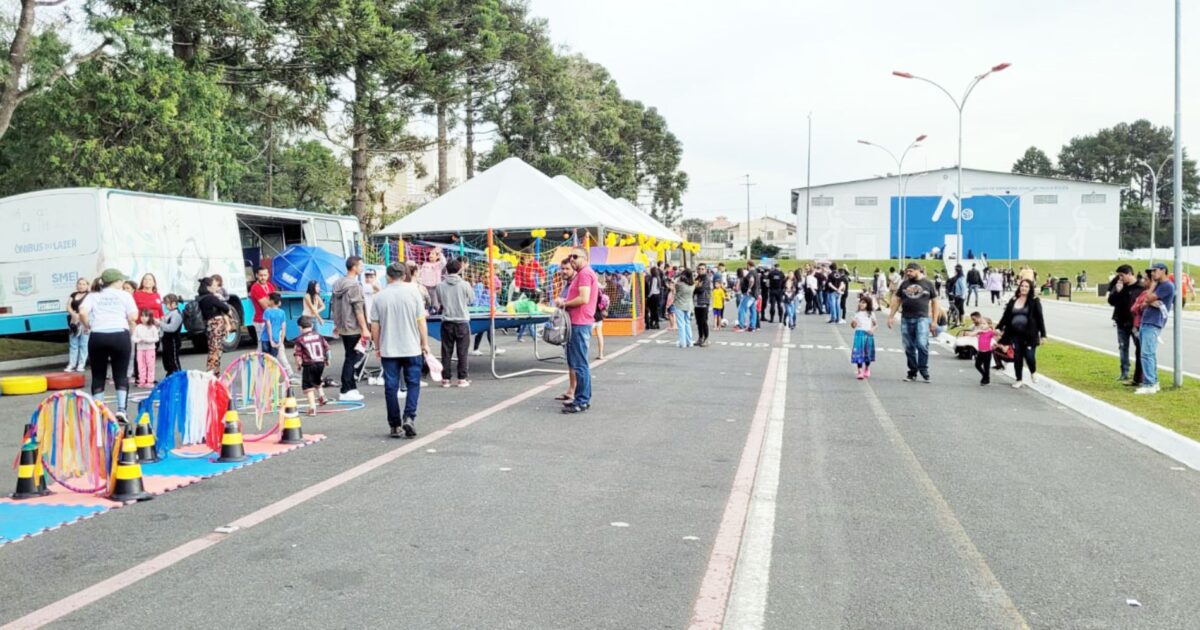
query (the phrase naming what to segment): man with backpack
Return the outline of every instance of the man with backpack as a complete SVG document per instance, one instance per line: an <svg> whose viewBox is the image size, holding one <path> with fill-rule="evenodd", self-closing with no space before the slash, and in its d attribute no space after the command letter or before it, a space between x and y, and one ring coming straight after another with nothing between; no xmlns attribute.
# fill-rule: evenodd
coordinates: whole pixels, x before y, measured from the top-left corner
<svg viewBox="0 0 1200 630"><path fill-rule="evenodd" d="M565 402L562 412L566 414L574 414L586 411L590 408L591 390L589 358L589 345L599 297L599 285L597 276L588 263L588 251L584 248L575 248L563 264L575 269L575 274L569 286L566 298L555 298L555 305L566 310L571 323L566 355L569 368L574 372L576 383L573 400Z"/></svg>

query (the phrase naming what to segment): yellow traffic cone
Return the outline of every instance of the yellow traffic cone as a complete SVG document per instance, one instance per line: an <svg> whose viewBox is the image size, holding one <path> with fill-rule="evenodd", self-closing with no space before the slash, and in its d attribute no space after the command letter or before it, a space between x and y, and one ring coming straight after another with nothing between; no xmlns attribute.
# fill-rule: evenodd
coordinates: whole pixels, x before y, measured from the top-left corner
<svg viewBox="0 0 1200 630"><path fill-rule="evenodd" d="M123 437L121 443L121 450L114 475L114 485L110 498L115 501L123 502L151 500L153 496L145 491L140 465L138 460L136 438L132 437Z"/></svg>
<svg viewBox="0 0 1200 630"><path fill-rule="evenodd" d="M220 455L217 462L238 462L245 461L247 457L245 452L241 425L237 410L229 409L225 416Z"/></svg>
<svg viewBox="0 0 1200 630"><path fill-rule="evenodd" d="M27 426L26 433L26 440L21 449L18 467L18 478L15 492L10 496L14 499L25 499L43 496L48 494L38 458L38 446L31 429Z"/></svg>
<svg viewBox="0 0 1200 630"><path fill-rule="evenodd" d="M137 447L138 457L140 463L153 463L160 460L156 450L156 439L151 427L148 413L142 413L139 419L135 431L135 443Z"/></svg>
<svg viewBox="0 0 1200 630"><path fill-rule="evenodd" d="M284 401L282 407L282 430L280 444L300 444L304 443L301 420L298 412L296 399L293 397L287 397Z"/></svg>

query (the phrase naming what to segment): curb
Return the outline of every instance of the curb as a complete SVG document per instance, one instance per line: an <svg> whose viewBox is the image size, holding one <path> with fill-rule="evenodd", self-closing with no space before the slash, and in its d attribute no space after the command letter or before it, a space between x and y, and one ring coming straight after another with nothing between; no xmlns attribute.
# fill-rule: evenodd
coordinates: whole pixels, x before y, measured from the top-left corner
<svg viewBox="0 0 1200 630"><path fill-rule="evenodd" d="M1043 303L1050 303L1066 305L1070 307L1085 308L1096 310L1100 310L1111 311L1113 307L1105 305L1076 302L1062 302L1057 300L1053 301L1044 300ZM1193 320L1200 321L1200 313L1193 311L1184 311L1182 319L1191 321ZM1169 316L1173 319L1174 315Z"/></svg>
<svg viewBox="0 0 1200 630"><path fill-rule="evenodd" d="M5 372L37 367L42 367L60 364L65 365L70 357L66 354L7 361L0 361L0 372Z"/></svg>
<svg viewBox="0 0 1200 630"><path fill-rule="evenodd" d="M1079 413L1194 470L1200 471L1200 443L1109 403L1100 400L1039 374L1036 383L1026 382L1025 388L1030 389ZM1016 379L1007 365L1003 373L1010 378Z"/></svg>

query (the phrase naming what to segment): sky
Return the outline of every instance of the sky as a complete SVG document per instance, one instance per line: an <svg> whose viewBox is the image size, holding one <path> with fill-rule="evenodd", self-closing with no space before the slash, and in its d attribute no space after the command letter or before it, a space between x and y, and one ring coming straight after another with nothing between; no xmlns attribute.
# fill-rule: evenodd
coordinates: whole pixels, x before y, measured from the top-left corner
<svg viewBox="0 0 1200 630"><path fill-rule="evenodd" d="M1013 66L982 81L964 107L964 166L1007 171L1029 146L1037 145L1053 159L1070 138L1143 117L1160 126L1173 124L1174 26L1173 2L1014 0L1006 2L832 0L530 0L532 13L548 19L553 40L608 68L626 97L658 108L685 148L682 166L692 181L684 200L684 218L746 217L745 175L749 174L751 215L790 218L789 190L806 183L807 114L812 114L812 185L894 173L896 163L881 150L856 143L863 138L899 152L921 133L929 139L908 155L905 172L956 164L958 115L949 98L930 84L890 76L893 70L904 70L943 84L952 94L960 95L973 77L1004 61ZM1183 140L1200 137L1200 15L1196 3L1183 3Z"/></svg>

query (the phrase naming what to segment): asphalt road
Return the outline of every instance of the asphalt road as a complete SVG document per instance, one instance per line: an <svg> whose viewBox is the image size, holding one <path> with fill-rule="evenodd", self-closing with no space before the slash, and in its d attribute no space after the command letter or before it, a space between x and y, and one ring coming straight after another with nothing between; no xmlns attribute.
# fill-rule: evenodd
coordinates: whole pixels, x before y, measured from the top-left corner
<svg viewBox="0 0 1200 630"><path fill-rule="evenodd" d="M589 413L568 418L555 412L562 380L544 375L497 381L481 376L469 390L425 388L418 427L428 441L397 457L407 443L386 439L380 388L365 387L367 410L305 419L305 430L329 435L325 441L130 507L0 548L0 623L16 619L166 553L160 570L138 582L120 579L114 592L66 613L53 627L122 628L147 622L170 627L687 628L699 596L722 579L718 549L741 549L728 613L750 628L1179 628L1194 624L1200 552L1192 542L1200 535L1200 481L1193 472L1031 392L997 384L982 389L970 365L942 353L932 358L933 384L906 384L897 335L883 330L873 381L857 382L848 361L849 330L807 316L787 339L773 326L753 335L717 334L712 348L681 350L658 339L608 340L614 359L595 369L597 400ZM33 399L0 397L0 447L12 453ZM502 336L504 367L529 366L529 348ZM746 473L756 481L744 527L732 522ZM255 521L226 536L211 532L254 512ZM199 540L216 542L183 559L171 551ZM299 496L262 520L260 509ZM12 485L12 471L3 470L0 483Z"/></svg>

